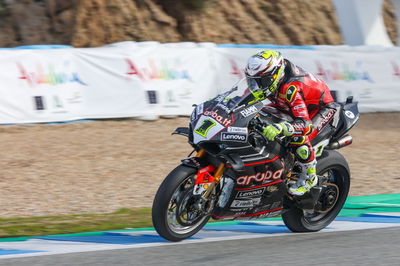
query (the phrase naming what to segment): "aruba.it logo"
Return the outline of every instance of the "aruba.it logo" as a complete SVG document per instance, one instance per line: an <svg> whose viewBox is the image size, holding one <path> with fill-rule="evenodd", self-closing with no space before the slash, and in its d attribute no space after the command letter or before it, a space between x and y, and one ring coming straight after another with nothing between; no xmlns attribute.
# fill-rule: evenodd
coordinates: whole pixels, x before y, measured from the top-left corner
<svg viewBox="0 0 400 266"><path fill-rule="evenodd" d="M177 69L170 66L165 62L161 62L161 65L157 65L153 60L149 59L147 66L138 67L133 60L126 58L125 61L127 64L127 70L126 74L129 75L135 76L142 80L158 80L156 79L165 80L170 80L185 79L191 81L193 80L186 69L181 70Z"/></svg>
<svg viewBox="0 0 400 266"><path fill-rule="evenodd" d="M48 64L46 68L42 64L38 63L34 69L30 71L21 63L18 61L17 66L20 74L19 79L24 80L28 83L30 87L34 87L42 84L53 85L53 86L68 83L77 83L83 85L87 85L76 72L57 69L53 64ZM68 61L63 65L68 66Z"/></svg>
<svg viewBox="0 0 400 266"><path fill-rule="evenodd" d="M336 62L332 62L331 65L324 65L317 61L316 60L317 70L316 75L322 79L328 82L337 80L350 81L364 80L372 83L374 82L367 71L363 70L362 62L356 62L356 69L350 68L349 64L343 63L345 64L340 65Z"/></svg>

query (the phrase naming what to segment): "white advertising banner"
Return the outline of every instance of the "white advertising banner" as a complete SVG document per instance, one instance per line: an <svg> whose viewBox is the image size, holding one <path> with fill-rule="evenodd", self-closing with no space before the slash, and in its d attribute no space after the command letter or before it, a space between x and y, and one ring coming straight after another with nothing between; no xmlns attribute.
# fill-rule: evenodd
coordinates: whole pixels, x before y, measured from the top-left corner
<svg viewBox="0 0 400 266"><path fill-rule="evenodd" d="M15 123L42 122L73 119L78 119L81 110L82 90L86 85L85 81L76 68L75 62L72 58L71 49L61 53L55 50L41 51L37 53L27 50L16 50L14 51L0 51L0 123Z"/></svg>
<svg viewBox="0 0 400 266"><path fill-rule="evenodd" d="M168 115L189 115L193 109L192 105L207 100L228 89L236 82L244 77L243 70L248 58L260 50L269 49L279 50L288 59L326 81L330 88L337 92L338 100L343 101L352 94L363 112L388 111L400 111L400 48L330 46L292 47L267 46L263 47L217 46L213 44L198 44L190 43L162 44L155 42L136 43L132 42L125 42L104 47L75 49L13 50L0 50L0 124L66 121L79 119L133 117Z"/></svg>
<svg viewBox="0 0 400 266"><path fill-rule="evenodd" d="M192 104L203 101L216 95L215 83L217 75L211 70L212 60L209 49L197 47L183 47L165 46L154 44L146 45L134 42L114 47L108 47L77 49L37 50L0 50L0 124L63 121L90 118L132 117L150 115L189 115L192 110Z"/></svg>
<svg viewBox="0 0 400 266"><path fill-rule="evenodd" d="M312 46L306 49L279 48L274 48L279 51L287 58L297 65L302 67L327 83L330 89L337 92L338 101L343 101L349 96L354 96L354 100L359 102L360 111L364 112L389 111L400 111L400 48L375 48L321 47L315 50ZM215 50L216 63L217 68L223 70L220 74L220 86L226 88L243 77L243 70L247 61L248 57L264 49L262 48L219 48Z"/></svg>

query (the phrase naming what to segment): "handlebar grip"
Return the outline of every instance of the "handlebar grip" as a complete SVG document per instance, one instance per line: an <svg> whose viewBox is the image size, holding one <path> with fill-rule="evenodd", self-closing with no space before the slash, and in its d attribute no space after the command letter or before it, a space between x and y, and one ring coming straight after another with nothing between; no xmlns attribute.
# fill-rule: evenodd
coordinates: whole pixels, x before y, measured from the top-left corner
<svg viewBox="0 0 400 266"><path fill-rule="evenodd" d="M254 128L260 136L264 139L266 143L268 143L270 142L263 133L264 129L265 128L260 125L256 125ZM286 136L281 136L283 137L276 137L274 141L275 141L279 144L285 147L289 146L288 145L288 142L285 141Z"/></svg>

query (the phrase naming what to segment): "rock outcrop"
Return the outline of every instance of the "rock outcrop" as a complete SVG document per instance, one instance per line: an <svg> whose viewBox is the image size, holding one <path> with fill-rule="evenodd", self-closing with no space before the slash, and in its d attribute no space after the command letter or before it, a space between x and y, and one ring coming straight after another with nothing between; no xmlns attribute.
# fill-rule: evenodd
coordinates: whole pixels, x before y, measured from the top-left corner
<svg viewBox="0 0 400 266"><path fill-rule="evenodd" d="M197 42L235 43L269 43L286 45L337 44L343 44L339 29L332 1L308 0L293 1L289 0L269 1L259 0L98 0L0 0L0 46L5 47L36 44L70 44L77 47L86 47L99 46L113 42L128 41L149 41L172 42L192 41ZM393 10L387 0L383 9L390 37L395 41L396 35Z"/></svg>

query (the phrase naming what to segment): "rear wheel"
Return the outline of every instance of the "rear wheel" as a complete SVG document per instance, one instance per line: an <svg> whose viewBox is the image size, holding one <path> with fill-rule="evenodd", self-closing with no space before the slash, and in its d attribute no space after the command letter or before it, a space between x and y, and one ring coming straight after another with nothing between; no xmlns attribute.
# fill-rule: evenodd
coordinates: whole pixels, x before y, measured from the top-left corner
<svg viewBox="0 0 400 266"><path fill-rule="evenodd" d="M344 204L348 194L350 186L350 173L348 165L343 155L336 151L329 150L324 152L322 156L318 159L317 170L317 174L324 181L322 184L322 191L319 197L316 210L312 212L305 212L294 205L289 210L281 215L285 224L292 232L312 232L321 230L330 224L336 217L342 208Z"/></svg>
<svg viewBox="0 0 400 266"><path fill-rule="evenodd" d="M202 202L200 196L193 195L193 192L197 170L193 168L182 165L180 165L169 174L160 186L154 200L152 210L152 218L153 224L157 232L164 238L171 241L180 241L189 237L196 233L206 224L210 217L204 210L209 208L208 204L213 204L213 202Z"/></svg>

